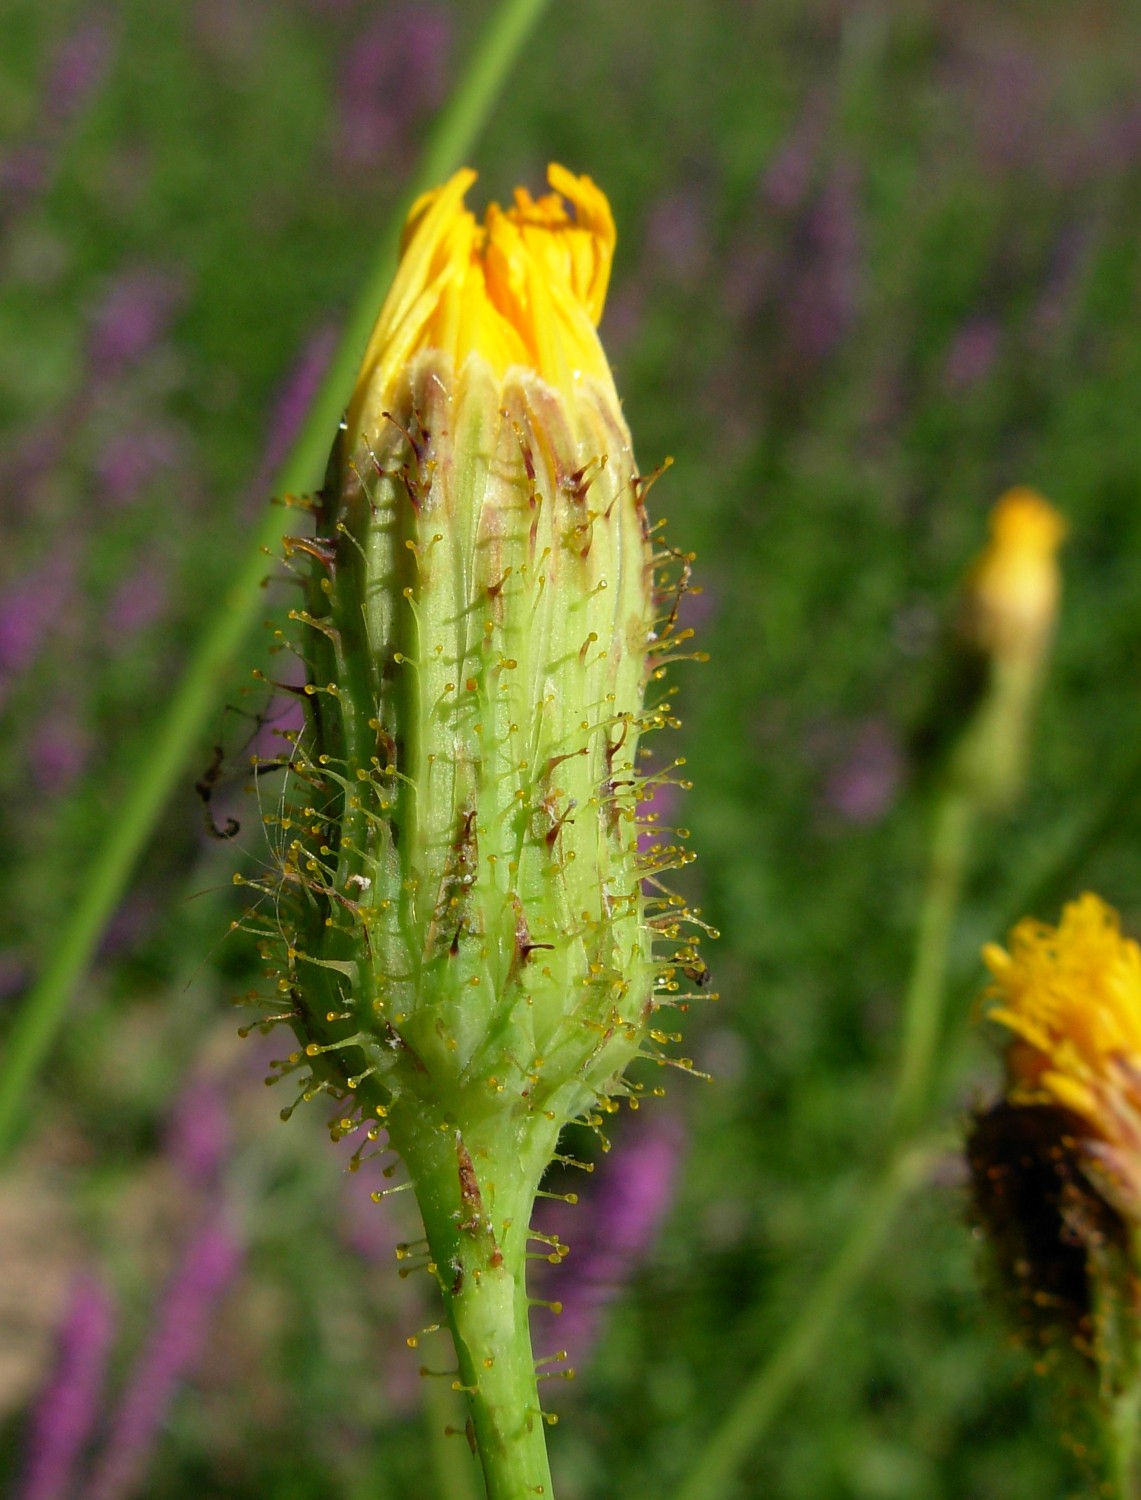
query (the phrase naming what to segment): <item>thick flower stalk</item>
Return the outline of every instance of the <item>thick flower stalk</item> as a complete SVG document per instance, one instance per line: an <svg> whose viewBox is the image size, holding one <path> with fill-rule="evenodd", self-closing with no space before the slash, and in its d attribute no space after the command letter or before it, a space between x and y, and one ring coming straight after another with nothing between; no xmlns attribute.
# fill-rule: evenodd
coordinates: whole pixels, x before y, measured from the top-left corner
<svg viewBox="0 0 1141 1500"><path fill-rule="evenodd" d="M983 996L987 1017L1008 1031L1006 1097L976 1121L968 1144L978 1217L996 1247L999 1269L1040 1344L1060 1350L1068 1341L1096 1375L1114 1495L1138 1495L1137 1451L1141 1427L1141 946L1122 934L1117 913L1089 892L1066 906L1056 928L1027 918L1011 932L1008 949L989 943L982 954L993 978Z"/></svg>
<svg viewBox="0 0 1141 1500"><path fill-rule="evenodd" d="M561 1256L562 1246L529 1242L532 1204L563 1125L580 1116L599 1124L634 1057L667 1038L648 1029L656 1004L698 968L681 903L645 896L661 871L687 858L664 834L639 853L639 804L652 793L636 770L640 735L670 719L643 697L681 633L644 508L645 491L598 332L616 236L608 202L591 181L552 166L550 194L489 208L481 225L463 205L474 174L465 170L412 208L398 271L380 314L317 502L314 533L287 544L306 581L306 604L293 612L308 675L306 728L292 741L293 798L281 818L280 879L269 884L286 943L276 980L301 1048L284 1066L302 1071L304 1093L327 1092L341 1102L335 1130L383 1134L401 1159L424 1215L427 1261L440 1287L471 1412L469 1431L493 1500L551 1493L528 1329L527 1255Z"/></svg>

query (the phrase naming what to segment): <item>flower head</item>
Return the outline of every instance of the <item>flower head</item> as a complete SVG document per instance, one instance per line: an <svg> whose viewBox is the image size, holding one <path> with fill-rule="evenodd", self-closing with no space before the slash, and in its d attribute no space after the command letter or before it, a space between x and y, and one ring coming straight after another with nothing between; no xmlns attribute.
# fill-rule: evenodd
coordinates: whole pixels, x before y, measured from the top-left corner
<svg viewBox="0 0 1141 1500"><path fill-rule="evenodd" d="M477 175L467 168L415 202L405 226L397 275L374 328L349 410L349 437L376 424L380 414L399 400L402 372L417 353L432 349L446 355L457 372L471 355L478 355L500 379L513 366L530 369L566 395L584 378L594 379L614 395L609 366L596 331L605 302L616 235L608 201L591 180L552 163L548 175L553 192L536 198L520 186L508 210L492 202L481 225L463 202Z"/></svg>
<svg viewBox="0 0 1141 1500"><path fill-rule="evenodd" d="M1121 933L1118 914L1097 896L1088 892L1066 906L1056 928L1027 918L1012 930L1008 949L989 943L983 957L994 979L983 998L991 1002L987 1014L1014 1034L1007 1058L1011 1103L1058 1105L1072 1116L1086 1156L1097 1169L1099 1184L1129 1217L1141 1219L1141 946Z"/></svg>

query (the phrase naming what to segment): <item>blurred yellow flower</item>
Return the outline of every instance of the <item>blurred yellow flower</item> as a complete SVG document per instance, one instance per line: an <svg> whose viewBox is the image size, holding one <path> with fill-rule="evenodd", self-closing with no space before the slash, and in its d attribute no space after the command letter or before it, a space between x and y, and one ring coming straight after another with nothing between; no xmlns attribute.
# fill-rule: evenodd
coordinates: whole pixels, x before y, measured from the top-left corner
<svg viewBox="0 0 1141 1500"><path fill-rule="evenodd" d="M1055 555L1067 531L1063 518L1038 492L1024 486L1008 490L996 503L990 515L990 538L965 581L962 631L974 646L994 657L1016 657L1036 665L1049 642L1057 612L1060 593L1060 573Z"/></svg>

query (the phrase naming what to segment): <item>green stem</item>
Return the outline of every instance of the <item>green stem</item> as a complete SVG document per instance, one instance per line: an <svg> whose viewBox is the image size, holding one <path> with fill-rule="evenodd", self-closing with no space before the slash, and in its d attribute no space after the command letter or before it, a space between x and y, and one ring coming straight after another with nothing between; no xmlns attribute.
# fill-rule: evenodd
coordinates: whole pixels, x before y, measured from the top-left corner
<svg viewBox="0 0 1141 1500"><path fill-rule="evenodd" d="M1107 1493L1114 1500L1138 1500L1141 1496L1139 1464L1141 1453L1141 1309L1138 1305L1135 1268L1141 1263L1141 1232L1132 1231L1129 1248L1123 1252L1106 1243L1093 1249L1087 1272L1094 1303L1094 1344L1099 1374L1099 1406L1108 1484Z"/></svg>
<svg viewBox="0 0 1141 1500"><path fill-rule="evenodd" d="M672 1500L706 1500L722 1492L746 1456L768 1428L789 1395L817 1357L843 1305L878 1252L905 1197L922 1181L938 1151L931 1143L910 1146L896 1154L863 1197L862 1206L836 1256L815 1285L770 1356L737 1397L730 1412L701 1453L692 1470L675 1493Z"/></svg>
<svg viewBox="0 0 1141 1500"><path fill-rule="evenodd" d="M902 1051L890 1115L897 1139L906 1138L919 1124L927 1102L935 1057L942 1029L949 941L962 892L975 809L974 801L953 783L940 794L934 813L929 865L918 923L914 959L904 1003Z"/></svg>
<svg viewBox="0 0 1141 1500"><path fill-rule="evenodd" d="M1136 1385L1114 1396L1104 1419L1104 1441L1107 1454L1112 1500L1138 1500L1137 1474L1138 1470L1138 1433L1141 1422L1141 1388Z"/></svg>
<svg viewBox="0 0 1141 1500"><path fill-rule="evenodd" d="M267 569L266 551L277 557L287 517L272 507L259 526L222 599L203 613L208 622L158 725L145 743L136 747L124 796L117 802L98 851L80 883L78 897L53 940L51 957L21 1008L5 1042L0 1082L0 1161L10 1152L19 1134L25 1100L63 1022L72 993L92 961L101 935L120 900L166 801L199 742L223 674L265 607L261 586ZM500 0L429 141L408 189L410 199L451 173L468 153L498 98L508 73L547 0ZM273 481L274 494L303 493L318 482L377 311L391 281L403 214L397 213L382 233L374 259L327 371L290 452Z"/></svg>
<svg viewBox="0 0 1141 1500"><path fill-rule="evenodd" d="M424 1221L430 1258L455 1346L458 1368L452 1387L466 1393L473 1439L483 1471L488 1500L551 1500L552 1488L529 1324L530 1302L526 1286L530 1219L538 1184L556 1143L557 1125L541 1115L519 1119L494 1108L488 1114L473 1110L460 1123L436 1124L422 1104L407 1099L396 1102L386 1122L390 1142L409 1172Z"/></svg>

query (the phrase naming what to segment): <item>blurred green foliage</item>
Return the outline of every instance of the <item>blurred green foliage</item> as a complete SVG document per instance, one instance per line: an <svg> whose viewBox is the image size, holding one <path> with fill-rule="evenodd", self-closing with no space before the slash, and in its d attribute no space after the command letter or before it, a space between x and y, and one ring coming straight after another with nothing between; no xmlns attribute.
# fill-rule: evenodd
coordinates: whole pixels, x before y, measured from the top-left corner
<svg viewBox="0 0 1141 1500"><path fill-rule="evenodd" d="M925 851L930 781L908 764L906 745L930 703L955 584L984 537L986 508L1009 483L1037 485L1069 519L1065 604L1025 799L982 835L956 944L943 1102L955 1121L996 1088L997 1064L968 1030L978 942L1092 884L1139 930L1141 513L1141 111L1141 11L1096 0L1027 4L801 0L557 0L485 136L478 194L539 185L548 159L588 172L611 194L621 242L604 330L643 466L676 459L651 496L675 546L696 550L704 595L687 601L712 664L675 669L684 729L659 751L687 756L684 815L700 858L686 885L724 937L708 954L722 999L689 1015L686 1048L716 1081L667 1080L689 1137L679 1198L654 1251L615 1306L592 1363L551 1398L564 1417L551 1439L560 1500L667 1495L841 1238L881 1131ZM266 445L289 374L344 310L484 7L349 0L129 0L115 6L9 4L0 59L0 477L0 834L5 852L0 1019L48 951L130 764L265 500ZM188 1070L224 1079L234 1128L227 1182L250 1252L205 1357L173 1411L142 1491L152 1498L434 1494L410 1334L431 1297L347 1234L344 1186L314 1108L281 1127L256 1065L285 1044L234 1043L229 998L254 984L255 958L228 929L234 862L268 859L241 765L265 697L247 687L268 633L235 668L45 1078L9 1188L0 1188L0 1258L38 1265L43 1297L12 1335L0 1390L0 1464L14 1477L72 1266L100 1265L121 1303L114 1379L130 1369L190 1213L163 1132ZM1013 1500L1092 1492L1091 1468L1069 1452L1083 1427L980 1291L961 1168L951 1159L901 1223L821 1361L742 1477L739 1493L808 1500ZM215 812L243 820L236 846L210 839L193 787L220 742L227 751ZM11 1229L12 1202L43 1190L40 1225ZM267 591L267 613L282 611L288 585Z"/></svg>

